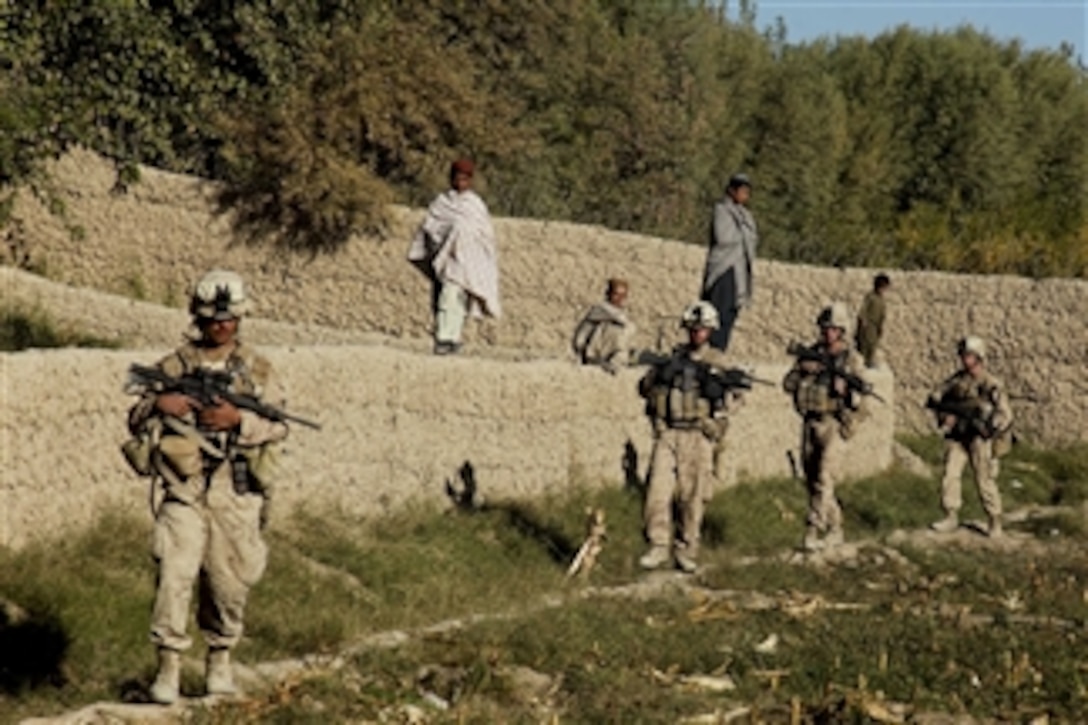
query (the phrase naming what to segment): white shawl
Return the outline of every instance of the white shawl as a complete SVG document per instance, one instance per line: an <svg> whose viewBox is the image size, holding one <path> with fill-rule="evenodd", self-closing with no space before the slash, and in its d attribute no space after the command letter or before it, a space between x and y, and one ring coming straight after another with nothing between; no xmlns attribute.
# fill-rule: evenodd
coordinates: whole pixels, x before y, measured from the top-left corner
<svg viewBox="0 0 1088 725"><path fill-rule="evenodd" d="M487 206L474 191L457 192L451 188L439 195L429 206L426 216L412 240L408 253L408 259L433 278L454 283L465 289L469 296L471 314L478 318L485 314L495 318L501 315L498 276L498 253L495 234Z"/></svg>

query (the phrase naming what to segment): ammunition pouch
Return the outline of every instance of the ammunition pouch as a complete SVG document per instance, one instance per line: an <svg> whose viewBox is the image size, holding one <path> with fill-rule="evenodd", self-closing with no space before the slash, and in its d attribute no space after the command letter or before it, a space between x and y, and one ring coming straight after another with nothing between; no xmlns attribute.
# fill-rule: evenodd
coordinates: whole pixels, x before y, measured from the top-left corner
<svg viewBox="0 0 1088 725"><path fill-rule="evenodd" d="M278 456L276 446L263 445L255 447L239 449L235 465L239 459L244 460L247 477L247 487L245 492L259 493L267 498L271 498L275 474L278 468Z"/></svg>
<svg viewBox="0 0 1088 725"><path fill-rule="evenodd" d="M802 377L794 394L794 403L796 411L804 417L817 417L829 414L838 413L842 407L842 398L832 397L830 385L816 376L807 375Z"/></svg>
<svg viewBox="0 0 1088 725"><path fill-rule="evenodd" d="M157 419L150 419L129 439L121 445L121 451L129 465L136 474L142 477L149 477L155 475L155 467L153 461L153 451L157 448L161 434L161 422Z"/></svg>
<svg viewBox="0 0 1088 725"><path fill-rule="evenodd" d="M722 418L705 418L700 421L700 429L706 438L715 444L719 442L724 438L728 425L728 419Z"/></svg>
<svg viewBox="0 0 1088 725"><path fill-rule="evenodd" d="M992 454L995 458L999 458L1008 454L1011 450L1016 440L1011 424L1002 430L996 432L992 440Z"/></svg>
<svg viewBox="0 0 1088 725"><path fill-rule="evenodd" d="M655 430L659 432L666 428L682 430L700 430L709 440L718 441L724 434L725 420L714 416L721 408L728 388L721 378L721 371L679 355L675 356L658 369L646 393L648 413L654 421Z"/></svg>
<svg viewBox="0 0 1088 725"><path fill-rule="evenodd" d="M121 445L121 451L132 470L141 477L153 476L154 470L151 463L151 453L154 445L149 433L142 433L131 438Z"/></svg>
<svg viewBox="0 0 1088 725"><path fill-rule="evenodd" d="M171 471L183 480L190 477L203 475L204 469L204 463L201 448L196 442L184 436L178 435L166 435L160 441L158 447L159 460L170 467Z"/></svg>

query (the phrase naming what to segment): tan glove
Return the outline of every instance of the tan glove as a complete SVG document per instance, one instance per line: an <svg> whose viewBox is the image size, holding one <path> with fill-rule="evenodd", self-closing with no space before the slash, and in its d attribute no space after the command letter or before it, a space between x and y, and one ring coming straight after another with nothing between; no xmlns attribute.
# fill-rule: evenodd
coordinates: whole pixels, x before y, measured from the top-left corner
<svg viewBox="0 0 1088 725"><path fill-rule="evenodd" d="M718 442L723 438L728 426L728 419L724 418L705 418L700 421L700 430L711 442Z"/></svg>

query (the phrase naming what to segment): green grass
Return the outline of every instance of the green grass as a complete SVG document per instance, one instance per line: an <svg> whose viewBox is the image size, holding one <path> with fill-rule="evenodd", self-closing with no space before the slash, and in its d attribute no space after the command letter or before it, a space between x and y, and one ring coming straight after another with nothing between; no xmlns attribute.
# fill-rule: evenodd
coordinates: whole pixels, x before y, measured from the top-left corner
<svg viewBox="0 0 1088 725"><path fill-rule="evenodd" d="M863 615L834 613L796 619L775 611L694 623L687 616L691 603L676 599L638 604L597 599L511 621L489 622L453 637L418 640L397 650L372 650L358 656L344 674L301 684L261 713L261 722L373 721L400 703L422 703L416 680L422 666L440 665L460 677L455 699L453 711L435 716L437 722L489 722L498 711L502 722L541 722L538 710L513 696L500 673L512 665L528 667L561 682L552 705L563 723L660 723L745 703L767 714L787 712L791 698L799 698L810 718L842 706L836 694L860 689L923 709L983 713L1049 713L1069 719L1088 706L1082 673L1076 658L1054 654L1083 646L1085 634L1054 629L1030 629L1004 624L966 629L933 617L900 613L888 608ZM726 673L737 683L736 691L722 694L691 691L659 679L657 673L693 674ZM780 636L775 653L758 653L753 647L771 632ZM212 722L239 721L241 708L227 707L207 719ZM786 670L777 690L760 674L769 670ZM345 697L343 682L354 682L351 697Z"/></svg>
<svg viewBox="0 0 1088 725"><path fill-rule="evenodd" d="M1014 446L1009 454L1002 458L998 480L1007 508L1028 504L1049 505L1075 505L1088 501L1088 444L1078 443L1048 449L1021 442ZM943 458L943 440L937 436L916 436L904 435L897 438L929 464L939 473ZM969 503L973 489L969 466L964 479L965 504ZM931 482L934 491L939 490L939 478Z"/></svg>
<svg viewBox="0 0 1088 725"><path fill-rule="evenodd" d="M44 310L37 307L5 306L0 309L0 352L11 352L34 348L78 347L116 348L120 347L120 342L87 334L61 326Z"/></svg>
<svg viewBox="0 0 1088 725"><path fill-rule="evenodd" d="M81 535L30 547L20 553L0 552L0 594L25 609L27 620L8 622L0 630L0 673L0 694L0 717L8 704L14 705L15 712L52 711L63 705L100 699L116 699L129 680L149 674L152 661L146 657L147 619L152 597L153 570L148 552L148 526L111 516Z"/></svg>
<svg viewBox="0 0 1088 725"><path fill-rule="evenodd" d="M585 584L566 580L563 570L581 540L585 506L600 506L607 511L608 539L590 583L617 586L641 579L635 561L643 549L640 496L631 490L608 488L466 512L441 513L423 508L368 522L325 512L298 512L270 532L270 568L250 597L245 638L236 656L243 663L338 650L368 634L395 628L408 629L470 614L514 614L443 634L415 639L397 650L365 651L335 676L295 683L255 700L199 715L205 721L326 722L378 718L382 710L421 700L414 681L421 666L438 664L463 672L458 702L439 722L540 722L540 707L521 701L503 676L504 668L519 664L560 679L552 704L563 722L661 722L740 704L755 706L771 720L787 718L791 698L800 698L807 717L856 711L859 686L928 708L1012 717L1044 708L1069 719L1085 707L1084 608L1088 563L1081 554L1085 521L1078 507L1067 508L1051 520L1018 526L1047 545L1015 553L951 549L903 550L905 565L874 552L846 568L787 565L780 557L801 539L805 495L799 481L774 479L719 492L706 513L703 586L781 596L798 592L869 606L864 612L827 612L794 619L782 611L742 612L722 620L692 622L687 613L696 604L680 594L641 601L570 597L562 608L544 606L546 598L574 594ZM79 535L13 553L0 551L0 594L26 611L18 621L0 621L0 723L60 711L101 699L118 700L140 692L151 677L155 657L146 637L155 570L148 554L149 521L111 517ZM880 539L897 528L920 528L940 514L936 482L895 471L841 487L848 540ZM1020 447L1003 463L1002 486L1009 509L1024 503L1080 503L1085 485L1086 446L1049 451ZM737 681L738 691L721 694L687 692L654 676L654 670L684 674L726 672ZM990 626L966 626L941 617L941 605L995 618ZM1012 614L1059 618L1076 623L1073 629L1012 622ZM778 654L757 654L751 647L774 631L782 640ZM791 671L776 690L755 672L776 667ZM184 691L197 694L201 684L195 671L182 682Z"/></svg>

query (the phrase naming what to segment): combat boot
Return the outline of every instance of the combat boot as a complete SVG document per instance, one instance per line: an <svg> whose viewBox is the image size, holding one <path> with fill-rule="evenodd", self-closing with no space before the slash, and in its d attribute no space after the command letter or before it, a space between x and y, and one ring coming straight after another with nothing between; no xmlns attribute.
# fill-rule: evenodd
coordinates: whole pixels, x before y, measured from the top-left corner
<svg viewBox="0 0 1088 725"><path fill-rule="evenodd" d="M149 696L153 702L166 705L175 703L179 696L180 670L181 665L179 652L161 647L158 651L158 671L156 677L149 690Z"/></svg>
<svg viewBox="0 0 1088 725"><path fill-rule="evenodd" d="M639 560L639 564L641 568L649 570L656 569L670 561L670 554L669 547L662 545L653 545Z"/></svg>
<svg viewBox="0 0 1088 725"><path fill-rule="evenodd" d="M956 531L959 527L959 522L957 513L953 511L947 514L946 517L931 524L930 528L935 531L941 533L951 533Z"/></svg>
<svg viewBox="0 0 1088 725"><path fill-rule="evenodd" d="M691 574L697 570L697 562L695 556L689 552L679 551L674 555L674 560L677 568L684 573Z"/></svg>
<svg viewBox="0 0 1088 725"><path fill-rule="evenodd" d="M825 544L820 538L818 528L810 526L806 528L801 547L803 551L810 552L815 552L824 548Z"/></svg>
<svg viewBox="0 0 1088 725"><path fill-rule="evenodd" d="M237 690L234 684L230 662L230 651L225 648L213 648L208 650L206 665L206 691L208 695L226 695L235 694Z"/></svg>
<svg viewBox="0 0 1088 725"><path fill-rule="evenodd" d="M824 548L831 548L841 546L844 542L844 531L840 528L835 528L828 532L822 541Z"/></svg>

